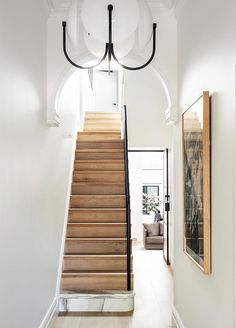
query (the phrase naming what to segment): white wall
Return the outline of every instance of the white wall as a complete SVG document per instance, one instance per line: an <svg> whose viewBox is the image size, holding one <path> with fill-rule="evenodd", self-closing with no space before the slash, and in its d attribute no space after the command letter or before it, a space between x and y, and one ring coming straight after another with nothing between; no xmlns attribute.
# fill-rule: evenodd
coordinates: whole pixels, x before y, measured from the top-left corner
<svg viewBox="0 0 236 328"><path fill-rule="evenodd" d="M236 46L235 40L236 30L236 22L235 18L236 4L234 0L225 1L203 0L197 1L181 1L180 6L177 11L178 22L179 70L179 114L189 107L201 94L203 90L209 90L212 96L212 272L211 276L205 276L184 254L182 248L182 171L181 124L180 119L174 130L174 136L175 200L174 204L175 222L175 241L174 246L175 254L174 271L175 295L174 304L182 319L184 326L188 328L206 328L210 327L219 328L225 327L234 328L234 240L235 180L235 80Z"/></svg>
<svg viewBox="0 0 236 328"><path fill-rule="evenodd" d="M171 127L166 125L165 115L165 111L168 105L165 93L162 85L155 74L152 68L147 68L141 71L132 72L128 71L124 71L124 101L127 106L127 110L129 134L129 147L168 147L171 143L171 135L172 131Z"/></svg>
<svg viewBox="0 0 236 328"><path fill-rule="evenodd" d="M131 215L132 233L132 237L133 239L137 239L138 241L142 241L142 161L140 161L140 154L138 153L130 153L129 156L129 168L130 190L130 195Z"/></svg>
<svg viewBox="0 0 236 328"><path fill-rule="evenodd" d="M76 116L69 111L67 115L62 113L66 123L58 129L46 127L46 28L47 13L42 10L42 1L33 1L27 0L17 1L9 0L0 2L0 30L1 46L0 61L1 65L0 84L0 152L1 156L0 165L1 178L0 189L0 218L1 222L0 237L0 254L1 260L0 283L0 303L1 309L0 326L7 328L38 328L55 296L63 222L66 211L67 194L74 140L64 138L69 132L73 131L73 118Z"/></svg>

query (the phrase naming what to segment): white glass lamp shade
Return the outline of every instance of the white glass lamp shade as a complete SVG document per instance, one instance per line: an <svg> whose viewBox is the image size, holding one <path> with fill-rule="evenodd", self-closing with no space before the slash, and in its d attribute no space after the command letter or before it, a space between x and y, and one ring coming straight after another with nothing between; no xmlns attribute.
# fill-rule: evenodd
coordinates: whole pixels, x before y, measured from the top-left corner
<svg viewBox="0 0 236 328"><path fill-rule="evenodd" d="M79 1L81 0L73 0L73 1L69 9L67 19L67 29L69 37L75 49L78 49L79 37Z"/></svg>
<svg viewBox="0 0 236 328"><path fill-rule="evenodd" d="M84 37L85 43L89 51L95 56L100 59L101 59L105 52L105 43L101 41L96 39L86 31L84 31ZM128 39L118 42L114 43L114 50L117 58L120 59L126 56L132 49L135 43L135 36L133 33Z"/></svg>
<svg viewBox="0 0 236 328"><path fill-rule="evenodd" d="M140 51L144 51L147 45L151 39L153 30L153 20L151 11L146 1L147 0L138 0L140 8L140 20L138 30L138 41L139 49Z"/></svg>
<svg viewBox="0 0 236 328"><path fill-rule="evenodd" d="M109 25L108 14L108 10L107 8L109 4L113 5L112 19L113 35L113 42L119 42L127 39L133 34L137 27L139 22L140 14L139 9L139 5L137 0L84 0L82 7L81 15L83 24L87 32L95 38L103 42L108 42L108 29Z"/></svg>

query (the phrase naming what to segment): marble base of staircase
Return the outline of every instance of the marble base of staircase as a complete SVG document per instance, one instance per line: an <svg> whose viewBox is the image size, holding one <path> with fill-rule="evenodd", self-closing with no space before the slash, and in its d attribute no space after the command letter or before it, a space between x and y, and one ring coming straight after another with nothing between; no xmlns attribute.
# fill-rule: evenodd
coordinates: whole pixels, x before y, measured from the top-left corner
<svg viewBox="0 0 236 328"><path fill-rule="evenodd" d="M59 301L59 311L61 315L66 315L74 313L78 313L83 314L83 313L90 314L88 313L105 314L113 313L122 314L132 314L134 307L134 292L121 292L117 293L102 293L98 294L94 293L65 294L61 294Z"/></svg>

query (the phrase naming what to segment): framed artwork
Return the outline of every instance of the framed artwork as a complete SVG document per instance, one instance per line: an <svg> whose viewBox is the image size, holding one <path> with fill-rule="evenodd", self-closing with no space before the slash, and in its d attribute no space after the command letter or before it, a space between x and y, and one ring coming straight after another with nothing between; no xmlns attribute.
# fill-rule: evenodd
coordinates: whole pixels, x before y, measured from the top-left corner
<svg viewBox="0 0 236 328"><path fill-rule="evenodd" d="M155 203L160 201L158 201L159 193L159 186L157 185L143 185L143 198L142 203L143 211L143 215L150 215L151 211L150 212L150 208L154 208L153 209L158 206L158 205Z"/></svg>
<svg viewBox="0 0 236 328"><path fill-rule="evenodd" d="M184 220L184 251L206 275L211 273L211 148L210 144L211 138L211 122L210 99L208 91L204 91L202 96L191 106L183 113L182 118L183 155L183 180Z"/></svg>

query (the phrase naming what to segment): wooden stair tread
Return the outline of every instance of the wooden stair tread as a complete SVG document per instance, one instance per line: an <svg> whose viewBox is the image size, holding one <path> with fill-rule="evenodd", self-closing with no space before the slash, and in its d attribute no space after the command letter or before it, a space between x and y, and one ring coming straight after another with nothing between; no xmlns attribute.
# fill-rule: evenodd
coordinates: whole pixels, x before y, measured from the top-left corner
<svg viewBox="0 0 236 328"><path fill-rule="evenodd" d="M64 258L79 258L77 257L86 258L99 258L97 259L102 258L100 259L109 258L127 258L127 255L121 254L95 254L97 255L89 254L66 254L65 253Z"/></svg>
<svg viewBox="0 0 236 328"><path fill-rule="evenodd" d="M78 132L77 136L84 135L89 135L93 134L98 135L108 135L112 134L116 135L120 135L120 132L118 131L111 132L107 131L102 132L100 131L84 131L82 132Z"/></svg>
<svg viewBox="0 0 236 328"><path fill-rule="evenodd" d="M64 255L88 255L92 256L101 255L127 255L127 238L115 238L117 237L110 238L106 238L102 237L98 238L94 237L93 238L83 237L79 238L76 237L72 238L66 238L65 244Z"/></svg>
<svg viewBox="0 0 236 328"><path fill-rule="evenodd" d="M90 131L98 132L96 131L105 132L112 132L116 131L119 132L120 130L120 128L110 129L106 129L102 128L98 129L96 126L96 129L94 128L87 129L87 131L91 130Z"/></svg>
<svg viewBox="0 0 236 328"><path fill-rule="evenodd" d="M97 185L101 186L99 185L122 185L123 187L124 183L120 182L94 182L88 181L82 182L82 181L80 182L73 182L73 185Z"/></svg>
<svg viewBox="0 0 236 328"><path fill-rule="evenodd" d="M85 121L95 121L97 122L105 120L108 121L115 121L120 122L120 118L119 116L115 117L117 116L107 116L101 115L99 116L87 116L85 119Z"/></svg>
<svg viewBox="0 0 236 328"><path fill-rule="evenodd" d="M68 223L66 237L77 237L84 238L82 237L99 238L112 238L114 237L119 238L123 238L127 237L127 233L126 224L125 222L119 223L90 223L92 222L86 223L80 223L75 222L71 223Z"/></svg>
<svg viewBox="0 0 236 328"><path fill-rule="evenodd" d="M107 124L116 125L121 124L120 120L119 119L110 117L111 118L101 117L99 118L86 118L85 121L85 126L89 124L99 125L100 124Z"/></svg>
<svg viewBox="0 0 236 328"><path fill-rule="evenodd" d="M101 272L105 273L106 272L121 272L125 273L127 269L127 255L123 254L116 254L118 255L112 254L85 254L81 255L75 254L70 255L64 255L63 264L63 272L90 272L94 273ZM131 258L131 263L133 262L133 258Z"/></svg>
<svg viewBox="0 0 236 328"><path fill-rule="evenodd" d="M123 144L124 142L124 140L122 139L118 140L110 139L112 140L107 139L109 140L101 140L93 141L93 143L98 144L104 143L108 143L112 144L117 143ZM91 141L87 141L83 140L79 141L81 140L77 140L78 142L83 144L84 143L91 143ZM102 134L101 132L100 134Z"/></svg>
<svg viewBox="0 0 236 328"><path fill-rule="evenodd" d="M76 238L78 237L70 238L72 237L67 237L66 240L77 241L125 241L128 239L126 238L114 238L116 237L110 238L98 238L84 237Z"/></svg>
<svg viewBox="0 0 236 328"><path fill-rule="evenodd" d="M68 273L64 273L61 275L68 276L78 276L76 275L80 276L93 275L98 276L98 277L102 275L103 277L104 275L111 276L115 275L120 276L127 275L127 273L115 272L116 273L111 272L101 273L102 272L97 273L85 272L87 273L83 272L84 273L76 272L70 273L66 272Z"/></svg>
<svg viewBox="0 0 236 328"><path fill-rule="evenodd" d="M101 183L106 182L120 183L125 182L125 175L124 171L118 171L96 170L90 171L82 170L78 170L73 172L73 181L74 183L79 182L97 182Z"/></svg>
<svg viewBox="0 0 236 328"><path fill-rule="evenodd" d="M97 153L97 152L100 153L111 153L115 152L122 153L125 151L122 149L76 149L76 152L83 153L94 153L92 152Z"/></svg>
<svg viewBox="0 0 236 328"><path fill-rule="evenodd" d="M124 174L125 171L123 170L99 170L99 169L95 171L93 170L77 170L73 172L76 174L104 174L102 175L107 174Z"/></svg>
<svg viewBox="0 0 236 328"><path fill-rule="evenodd" d="M123 195L71 195L71 198L78 199L78 198L81 199L103 199L101 200L108 199L123 199L127 196Z"/></svg>
<svg viewBox="0 0 236 328"><path fill-rule="evenodd" d="M79 292L84 291L107 291L127 291L127 273L109 273L62 273L61 289L70 291L74 292L79 291ZM131 288L133 289L133 273L131 273L131 284L132 284Z"/></svg>
<svg viewBox="0 0 236 328"><path fill-rule="evenodd" d="M116 182L96 182L84 181L82 182L75 182L72 184L71 195L88 195L95 194L104 195L108 193L111 195L123 195L125 191L125 188L124 183Z"/></svg>
<svg viewBox="0 0 236 328"><path fill-rule="evenodd" d="M84 149L94 149L92 148L99 149L119 149L123 150L124 148L124 141L120 140L110 140L106 141L102 140L98 141L82 141L78 140L77 143L77 150Z"/></svg>
<svg viewBox="0 0 236 328"><path fill-rule="evenodd" d="M95 226L101 227L104 226L120 226L118 225L123 226L127 224L125 223L115 223L117 222L113 223L114 222L110 223L72 223L68 222L68 226L73 226L71 225L80 226L88 227Z"/></svg>
<svg viewBox="0 0 236 328"><path fill-rule="evenodd" d="M93 211L95 212L99 210L104 211L126 211L126 208L114 208L116 207L112 208L113 207L109 208L75 208L71 207L68 209L76 211L80 212L79 211L83 212L84 210L84 212L89 211Z"/></svg>
<svg viewBox="0 0 236 328"><path fill-rule="evenodd" d="M95 165L96 164L110 164L110 165L114 164L118 165L116 164L124 165L124 160L122 159L91 159L92 160L84 159L76 159L75 162L75 166L79 164Z"/></svg>

